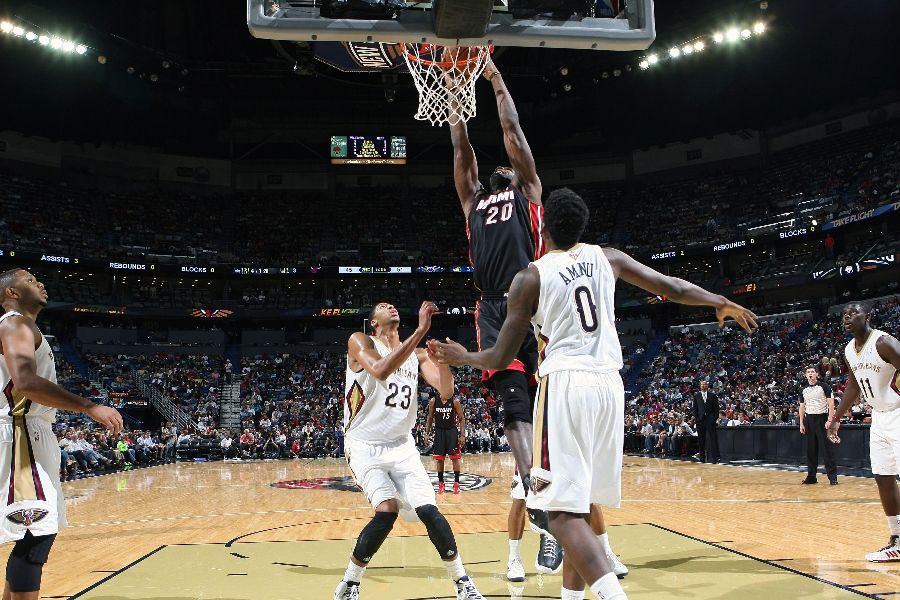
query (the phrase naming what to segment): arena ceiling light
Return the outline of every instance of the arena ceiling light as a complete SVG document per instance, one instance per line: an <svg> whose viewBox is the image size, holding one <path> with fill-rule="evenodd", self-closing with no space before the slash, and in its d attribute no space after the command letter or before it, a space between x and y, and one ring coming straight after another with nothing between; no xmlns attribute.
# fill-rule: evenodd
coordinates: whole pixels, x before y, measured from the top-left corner
<svg viewBox="0 0 900 600"><path fill-rule="evenodd" d="M764 22L760 21L752 25L752 28L732 26L723 31L716 31L706 36L698 36L685 42L673 45L668 51L668 59L673 60L683 56L687 56L704 51L710 41L716 44L721 44L726 41L733 43L748 39L754 35L760 35L766 31L766 26ZM642 70L647 70L660 62L656 54L643 57L638 63L638 67Z"/></svg>
<svg viewBox="0 0 900 600"><path fill-rule="evenodd" d="M54 50L69 54L85 55L88 51L88 46L69 39L56 36L51 36L28 29L9 21L0 21L0 33L6 34L16 37L23 38L27 41L40 46L49 47Z"/></svg>

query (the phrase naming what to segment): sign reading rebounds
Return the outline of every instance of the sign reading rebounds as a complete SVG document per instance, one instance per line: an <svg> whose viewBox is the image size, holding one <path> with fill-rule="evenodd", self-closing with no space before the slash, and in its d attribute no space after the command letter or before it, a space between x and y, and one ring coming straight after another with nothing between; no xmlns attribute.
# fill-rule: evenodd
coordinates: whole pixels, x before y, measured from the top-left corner
<svg viewBox="0 0 900 600"><path fill-rule="evenodd" d="M351 476L341 476L296 480L281 481L270 484L274 488L297 490L328 490L350 492L362 492ZM485 488L492 483L492 479L475 474L460 473L460 491L474 491ZM428 474L433 486L437 491L438 483L438 474L429 470Z"/></svg>

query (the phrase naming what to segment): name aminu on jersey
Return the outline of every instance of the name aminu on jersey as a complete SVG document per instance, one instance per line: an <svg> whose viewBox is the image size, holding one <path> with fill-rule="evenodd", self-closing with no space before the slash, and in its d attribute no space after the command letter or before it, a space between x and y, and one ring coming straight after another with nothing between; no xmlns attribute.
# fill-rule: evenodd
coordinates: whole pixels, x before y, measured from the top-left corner
<svg viewBox="0 0 900 600"><path fill-rule="evenodd" d="M479 201L476 210L483 210L493 204L504 202L513 201L515 198L513 190L507 190L497 194L493 194Z"/></svg>
<svg viewBox="0 0 900 600"><path fill-rule="evenodd" d="M594 264L587 262L580 262L566 268L565 271L559 271L558 273L566 285L581 277L592 277L593 275Z"/></svg>

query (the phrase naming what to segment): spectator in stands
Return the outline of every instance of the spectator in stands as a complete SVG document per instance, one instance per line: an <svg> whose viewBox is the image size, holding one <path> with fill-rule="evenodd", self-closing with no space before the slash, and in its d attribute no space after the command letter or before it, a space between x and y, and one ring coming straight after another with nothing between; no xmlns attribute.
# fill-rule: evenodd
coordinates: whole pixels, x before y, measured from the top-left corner
<svg viewBox="0 0 900 600"><path fill-rule="evenodd" d="M116 444L117 451L121 453L125 459L125 464L126 470L132 466L137 462L135 452L129 445L124 436L120 436Z"/></svg>
<svg viewBox="0 0 900 600"><path fill-rule="evenodd" d="M249 428L245 428L239 439L239 448L242 457L248 457L253 454L255 447L255 436L251 433Z"/></svg>

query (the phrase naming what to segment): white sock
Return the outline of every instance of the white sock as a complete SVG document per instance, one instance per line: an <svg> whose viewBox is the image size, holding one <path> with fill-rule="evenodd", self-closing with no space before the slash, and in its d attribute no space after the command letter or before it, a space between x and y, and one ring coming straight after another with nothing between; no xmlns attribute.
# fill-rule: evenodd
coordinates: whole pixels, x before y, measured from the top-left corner
<svg viewBox="0 0 900 600"><path fill-rule="evenodd" d="M520 557L519 548L520 540L509 539L509 561L512 561Z"/></svg>
<svg viewBox="0 0 900 600"><path fill-rule="evenodd" d="M351 561L350 562L344 576L343 581L348 582L354 582L359 583L361 580L366 570L366 567L357 565Z"/></svg>
<svg viewBox="0 0 900 600"><path fill-rule="evenodd" d="M459 581L461 578L467 576L460 556L457 552L457 556L451 561L444 561L449 577L455 582Z"/></svg>
<svg viewBox="0 0 900 600"><path fill-rule="evenodd" d="M627 597L618 579L614 573L609 573L599 579L590 586L592 592L598 600L627 600Z"/></svg>
<svg viewBox="0 0 900 600"><path fill-rule="evenodd" d="M561 590L561 600L585 600L585 590L572 590L562 587Z"/></svg>
<svg viewBox="0 0 900 600"><path fill-rule="evenodd" d="M607 554L611 554L612 552L610 545L609 546L608 533L597 535L597 538L600 542L604 550Z"/></svg>
<svg viewBox="0 0 900 600"><path fill-rule="evenodd" d="M900 515L896 516L888 516L887 519L891 535L900 535Z"/></svg>

